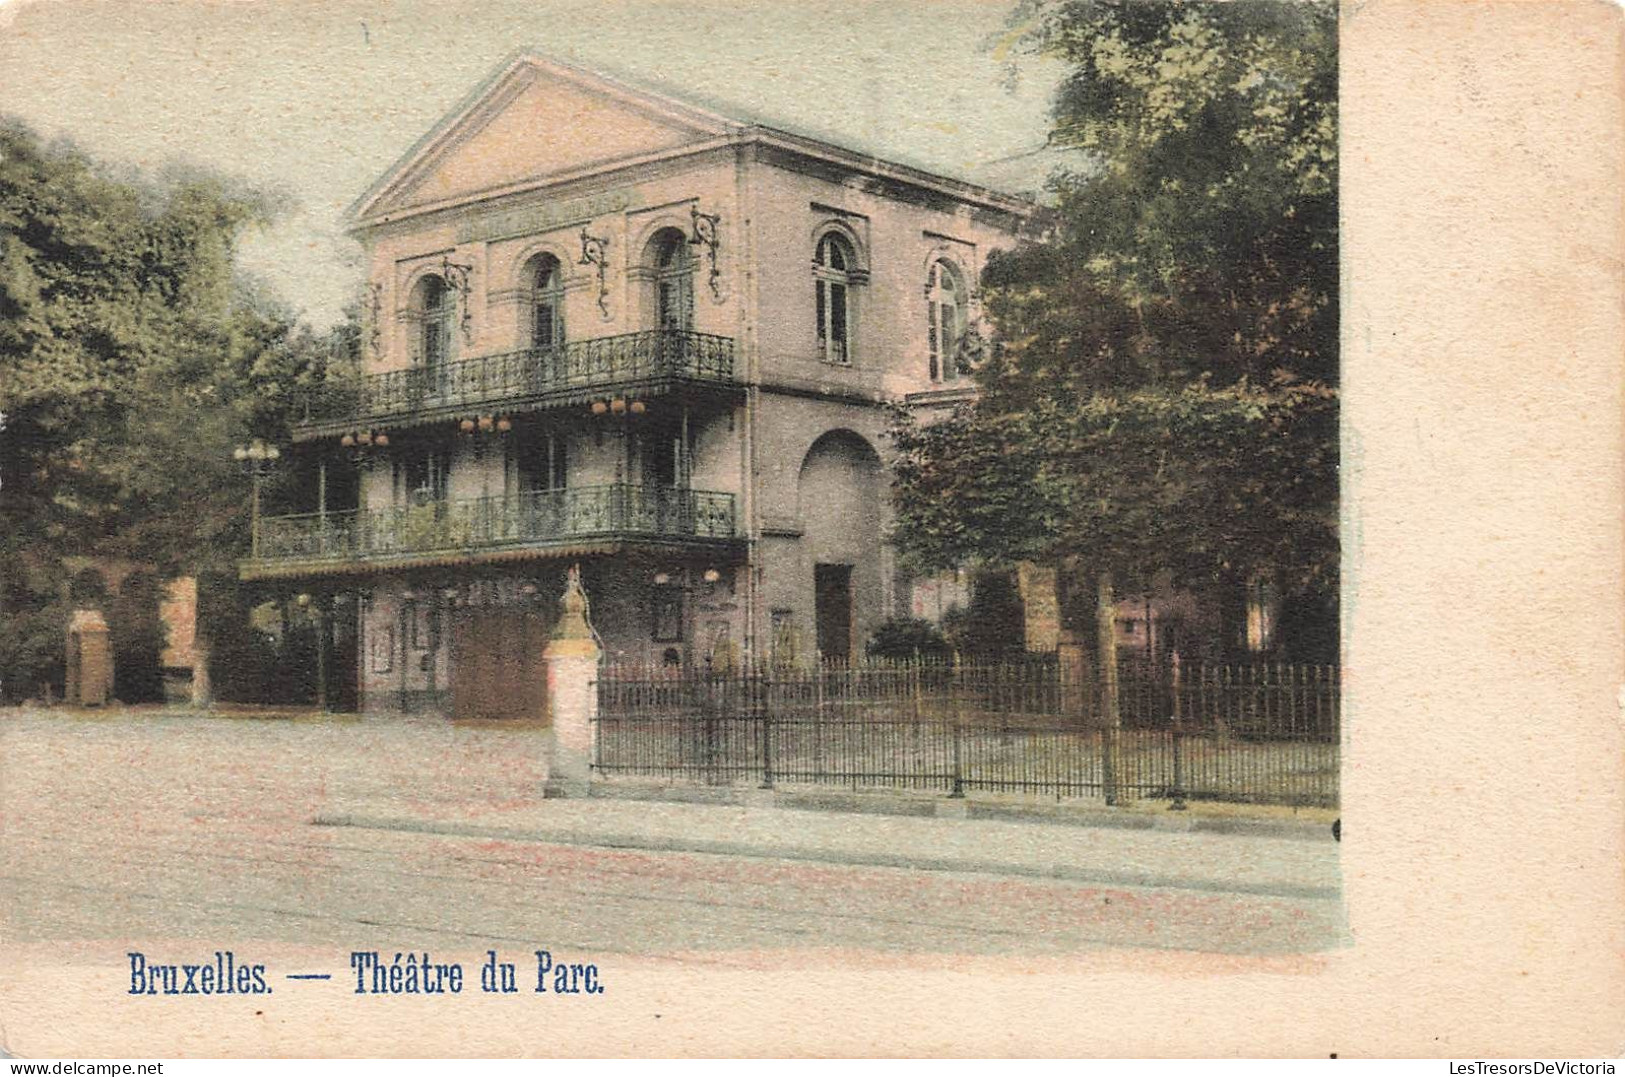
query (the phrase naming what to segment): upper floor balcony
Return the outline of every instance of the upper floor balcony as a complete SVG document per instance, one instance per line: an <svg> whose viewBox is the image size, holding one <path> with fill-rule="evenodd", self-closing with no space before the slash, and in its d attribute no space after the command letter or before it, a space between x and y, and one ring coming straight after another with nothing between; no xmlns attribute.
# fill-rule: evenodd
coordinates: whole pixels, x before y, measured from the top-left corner
<svg viewBox="0 0 1625 1077"><path fill-rule="evenodd" d="M295 441L340 434L361 425L390 427L455 418L474 408L510 411L534 410L542 407L583 403L610 395L658 395L686 385L732 388L736 383L733 339L685 330L657 329L490 355L367 375L349 390L327 389L307 399L302 422L294 430Z"/></svg>
<svg viewBox="0 0 1625 1077"><path fill-rule="evenodd" d="M662 546L727 545L738 537L734 495L727 493L621 484L595 486L452 501L433 501L381 509L299 514L259 518L253 538L252 556L239 567L244 578L353 570L368 566L405 566L453 561L480 561L553 552L592 553L600 543L606 551L626 543Z"/></svg>

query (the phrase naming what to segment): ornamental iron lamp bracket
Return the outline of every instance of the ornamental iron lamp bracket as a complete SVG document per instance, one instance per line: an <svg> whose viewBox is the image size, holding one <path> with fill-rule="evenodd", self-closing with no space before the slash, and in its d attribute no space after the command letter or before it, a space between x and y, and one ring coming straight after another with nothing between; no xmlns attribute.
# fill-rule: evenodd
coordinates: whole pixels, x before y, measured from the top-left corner
<svg viewBox="0 0 1625 1077"><path fill-rule="evenodd" d="M608 290L607 285L607 254L608 238L591 236L584 227L580 233L582 253L577 265L596 266L599 288L597 303L602 313L606 318L610 315L607 303Z"/></svg>
<svg viewBox="0 0 1625 1077"><path fill-rule="evenodd" d="M706 247L710 270L708 283L714 297L720 300L720 272L718 261L719 241L717 228L720 222L720 215L704 213L698 210L697 204L691 204L692 236L689 241L690 246Z"/></svg>
<svg viewBox="0 0 1625 1077"><path fill-rule="evenodd" d="M382 304L383 286L381 282L374 281L368 285L368 346L370 355L377 356L381 348L382 322Z"/></svg>
<svg viewBox="0 0 1625 1077"><path fill-rule="evenodd" d="M455 290L457 295L461 314L460 326L465 343L473 343L472 323L469 300L471 289L470 281L474 265L451 262L449 255L442 255L441 273L448 286Z"/></svg>

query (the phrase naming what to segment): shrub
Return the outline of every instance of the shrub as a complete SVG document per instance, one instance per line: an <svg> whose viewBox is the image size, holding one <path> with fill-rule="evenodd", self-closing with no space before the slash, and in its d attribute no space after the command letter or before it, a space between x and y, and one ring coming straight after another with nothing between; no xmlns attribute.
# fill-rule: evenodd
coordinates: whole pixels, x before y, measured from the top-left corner
<svg viewBox="0 0 1625 1077"><path fill-rule="evenodd" d="M877 629L866 644L865 651L868 657L891 660L913 660L946 661L952 657L952 647L939 629L928 621L912 618L896 618L886 622Z"/></svg>

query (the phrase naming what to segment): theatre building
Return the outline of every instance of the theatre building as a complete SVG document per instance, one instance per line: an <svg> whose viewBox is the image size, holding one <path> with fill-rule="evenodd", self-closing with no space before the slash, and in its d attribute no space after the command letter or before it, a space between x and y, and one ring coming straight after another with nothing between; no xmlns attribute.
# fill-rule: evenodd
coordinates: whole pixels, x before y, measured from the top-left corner
<svg viewBox="0 0 1625 1077"><path fill-rule="evenodd" d="M424 708L464 716L510 714L540 705L542 650L568 566L579 564L608 663L659 668L715 668L745 661L852 659L876 625L915 606L884 539L889 518L885 431L890 403L939 408L967 391L961 347L978 319L974 287L989 251L1013 243L1034 210L1028 201L715 111L539 57L519 56L504 65L388 171L352 208L350 226L366 249L362 378L317 399L278 462L294 471L306 511L262 513L242 576L313 603L330 625L330 694L371 710Z"/></svg>

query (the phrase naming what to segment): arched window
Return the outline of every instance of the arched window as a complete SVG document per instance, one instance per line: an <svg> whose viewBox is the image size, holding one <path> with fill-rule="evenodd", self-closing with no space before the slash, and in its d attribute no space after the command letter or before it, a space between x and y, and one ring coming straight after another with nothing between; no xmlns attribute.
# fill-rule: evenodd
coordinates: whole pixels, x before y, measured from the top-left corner
<svg viewBox="0 0 1625 1077"><path fill-rule="evenodd" d="M442 277L431 274L420 279L413 291L412 311L417 323L417 338L414 361L424 368L433 381L450 357L452 312L453 303L450 289Z"/></svg>
<svg viewBox="0 0 1625 1077"><path fill-rule="evenodd" d="M956 380L961 373L959 355L966 326L966 290L957 270L949 262L938 260L932 263L927 281L929 374L932 381L946 382Z"/></svg>
<svg viewBox="0 0 1625 1077"><path fill-rule="evenodd" d="M817 348L820 358L828 362L846 364L850 362L850 287L855 263L851 249L841 237L833 233L822 236L817 245L814 270Z"/></svg>
<svg viewBox="0 0 1625 1077"><path fill-rule="evenodd" d="M543 254L532 260L530 265L531 303L531 346L538 350L550 350L562 346L565 340L563 310L563 273L559 262L553 255Z"/></svg>
<svg viewBox="0 0 1625 1077"><path fill-rule="evenodd" d="M694 305L693 282L693 264L686 236L679 229L664 229L649 242L654 281L653 310L656 328L669 331L686 332L692 330Z"/></svg>

